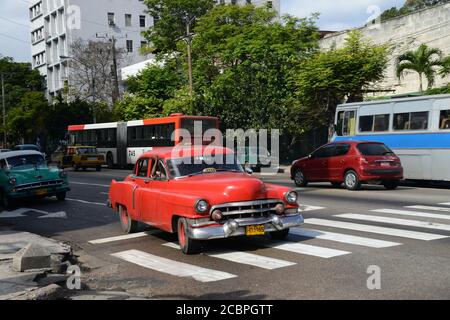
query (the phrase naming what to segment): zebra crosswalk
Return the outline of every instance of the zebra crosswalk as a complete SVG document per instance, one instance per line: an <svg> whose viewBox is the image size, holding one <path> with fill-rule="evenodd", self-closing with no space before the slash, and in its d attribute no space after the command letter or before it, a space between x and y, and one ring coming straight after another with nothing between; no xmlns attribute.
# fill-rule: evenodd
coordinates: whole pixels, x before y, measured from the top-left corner
<svg viewBox="0 0 450 320"><path fill-rule="evenodd" d="M291 268L302 262L302 256L309 256L313 259L334 259L356 255L364 248L368 250L387 250L404 245L402 239L417 241L434 241L450 237L450 225L443 222L450 220L450 203L439 203L438 206L422 205L406 206L402 208L389 208L371 209L363 213L342 213L319 218L314 216L314 211L322 211L326 212L326 208L317 206L303 206L302 210L308 213L309 218L305 219L305 226L290 229L289 237L284 241L255 241L257 248L249 252L245 250L235 250L213 249L203 252L207 259L214 259L218 261L260 269L264 271ZM201 262L193 256L182 256L178 259L170 259L147 252L131 248L128 250L110 253L114 257L135 265L157 272L180 278L190 278L196 281L205 282L223 281L239 277L240 268L229 269L232 273L217 269L219 264L211 262L214 267L212 269L197 265ZM91 245L105 245L109 243L151 236L157 232L152 231L128 235L116 236L88 241ZM172 242L165 242L160 245L166 248L180 250L179 244ZM277 253L282 253L281 258L277 257ZM332 249L326 244L333 244ZM209 262L202 259L202 264ZM385 235L390 239L382 239Z"/></svg>

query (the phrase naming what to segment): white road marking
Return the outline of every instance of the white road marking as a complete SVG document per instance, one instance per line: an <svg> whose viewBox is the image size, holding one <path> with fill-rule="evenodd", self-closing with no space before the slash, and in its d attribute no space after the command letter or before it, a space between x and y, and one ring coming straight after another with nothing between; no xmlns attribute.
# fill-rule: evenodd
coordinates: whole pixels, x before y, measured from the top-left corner
<svg viewBox="0 0 450 320"><path fill-rule="evenodd" d="M450 208L442 207L428 206L416 205L414 206L406 206L406 208L416 209L423 210L441 211L442 212L450 212Z"/></svg>
<svg viewBox="0 0 450 320"><path fill-rule="evenodd" d="M338 250L322 247L292 242L277 242L279 243L265 244L265 245L275 249L297 253L301 254L314 256L324 258L330 258L343 255L349 254L352 252Z"/></svg>
<svg viewBox="0 0 450 320"><path fill-rule="evenodd" d="M296 263L291 262L268 257L258 255L245 252L237 251L222 251L224 252L207 253L206 255L216 258L243 264L250 265L261 268L271 270L289 266L295 265ZM176 249L181 249L179 245L171 242L162 245L169 247Z"/></svg>
<svg viewBox="0 0 450 320"><path fill-rule="evenodd" d="M313 218L305 219L305 224L310 224L352 230L393 236L427 241L448 238L448 236L443 235L426 233L414 231L410 231L401 229L390 228L346 222L331 220Z"/></svg>
<svg viewBox="0 0 450 320"><path fill-rule="evenodd" d="M91 186L104 187L109 188L109 185L98 184L92 183L85 183L81 182L69 181L69 184L86 185Z"/></svg>
<svg viewBox="0 0 450 320"><path fill-rule="evenodd" d="M91 204L95 205L106 206L106 204L104 203L92 202L84 200L79 199L67 198L66 199L66 200L71 201L78 202L86 204Z"/></svg>
<svg viewBox="0 0 450 320"><path fill-rule="evenodd" d="M324 207L315 206L305 205L300 205L299 211L303 212L312 211L318 210L325 209Z"/></svg>
<svg viewBox="0 0 450 320"><path fill-rule="evenodd" d="M138 233L128 234L117 236L93 240L88 241L88 243L95 244L101 244L119 241L131 239L141 237L148 236L160 232L157 230L151 230L153 231L140 232Z"/></svg>
<svg viewBox="0 0 450 320"><path fill-rule="evenodd" d="M191 277L196 280L202 282L211 282L223 280L237 277L237 276L229 273L200 267L168 259L137 250L130 250L111 254L113 256L138 265L149 269L179 277Z"/></svg>
<svg viewBox="0 0 450 320"><path fill-rule="evenodd" d="M404 210L386 209L378 209L376 210L371 210L371 211L380 213L384 213L401 215L412 216L428 218L437 219L450 220L450 215L434 214L429 213L425 212L411 211Z"/></svg>
<svg viewBox="0 0 450 320"><path fill-rule="evenodd" d="M326 231L311 229L300 228L290 229L290 234L298 235L309 238L314 238L333 241L343 243L369 247L376 248L383 248L397 246L402 244L400 243L376 239L343 234L335 233Z"/></svg>
<svg viewBox="0 0 450 320"><path fill-rule="evenodd" d="M450 225L419 221L415 220L410 220L393 218L377 216L364 215L360 214L341 214L335 216L337 217L360 220L366 221L386 223L413 227L417 227L430 229L439 230L450 231Z"/></svg>
<svg viewBox="0 0 450 320"><path fill-rule="evenodd" d="M36 209L26 208L19 208L12 211L0 212L0 218L13 218L24 217L28 217L32 218L33 216L28 215L24 214L27 212L31 212L43 214L42 216L37 217L35 217L39 219L50 218L67 218L67 214L63 211L52 213L45 211Z"/></svg>
<svg viewBox="0 0 450 320"><path fill-rule="evenodd" d="M439 203L439 205L441 205L450 206L450 202L445 202L447 203Z"/></svg>

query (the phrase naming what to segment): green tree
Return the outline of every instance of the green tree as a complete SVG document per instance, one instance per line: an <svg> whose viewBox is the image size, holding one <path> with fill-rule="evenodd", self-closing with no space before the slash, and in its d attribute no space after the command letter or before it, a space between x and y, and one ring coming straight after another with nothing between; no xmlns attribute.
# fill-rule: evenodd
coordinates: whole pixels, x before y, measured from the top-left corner
<svg viewBox="0 0 450 320"><path fill-rule="evenodd" d="M436 72L437 72L436 67L442 66L441 58L442 54L441 50L436 48L431 48L424 44L421 44L417 50L408 51L401 55L397 58L396 71L396 75L400 80L405 70L411 70L417 72L419 76L419 91L423 93L423 77L425 76L428 82L428 88L430 88L434 85Z"/></svg>
<svg viewBox="0 0 450 320"><path fill-rule="evenodd" d="M193 41L194 71L195 84L198 92L195 103L197 113L218 116L226 128L253 128L282 129L286 128L286 122L295 120L288 117L291 107L287 104L292 91L289 86L287 75L289 70L302 60L318 50L318 35L314 17L310 19L298 19L287 16L278 21L274 12L266 8L257 8L252 5L241 6L225 5L216 7L199 19L194 31L196 35Z"/></svg>
<svg viewBox="0 0 450 320"><path fill-rule="evenodd" d="M176 93L182 86L185 78L181 69L176 59L167 59L164 64L160 64L150 65L136 76L132 77L127 80L127 93L114 107L115 118L122 120L128 120L141 119L147 117L154 117L164 115L164 102L175 97Z"/></svg>
<svg viewBox="0 0 450 320"><path fill-rule="evenodd" d="M364 93L373 89L384 77L384 73L387 66L390 49L387 45L375 45L362 38L361 32L355 31L349 34L343 48L333 48L326 52L318 53L310 59L305 60L290 72L290 78L295 89L294 103L299 114L298 120L307 130L321 125L332 125L337 105L346 101L349 102L362 101Z"/></svg>
<svg viewBox="0 0 450 320"><path fill-rule="evenodd" d="M215 0L144 0L148 8L148 13L155 19L156 23L148 30L144 34L147 39L152 43L152 47L158 52L165 53L170 53L179 51L177 45L180 40L186 36L187 24L189 24L193 27L197 18L203 15L214 6Z"/></svg>
<svg viewBox="0 0 450 320"><path fill-rule="evenodd" d="M440 72L440 75L443 77L450 75L450 55L442 59L441 64L442 68Z"/></svg>

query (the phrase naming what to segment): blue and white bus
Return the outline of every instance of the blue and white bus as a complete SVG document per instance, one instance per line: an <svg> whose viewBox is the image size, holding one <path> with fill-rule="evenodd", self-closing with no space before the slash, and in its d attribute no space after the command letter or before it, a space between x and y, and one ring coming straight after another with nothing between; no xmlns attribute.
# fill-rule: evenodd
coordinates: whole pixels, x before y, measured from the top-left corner
<svg viewBox="0 0 450 320"><path fill-rule="evenodd" d="M335 133L332 139L334 141L354 140L383 142L395 152L401 159L404 170L405 179L420 180L450 181L450 95L437 95L433 96L425 96L355 103L342 104L337 107L335 122Z"/></svg>

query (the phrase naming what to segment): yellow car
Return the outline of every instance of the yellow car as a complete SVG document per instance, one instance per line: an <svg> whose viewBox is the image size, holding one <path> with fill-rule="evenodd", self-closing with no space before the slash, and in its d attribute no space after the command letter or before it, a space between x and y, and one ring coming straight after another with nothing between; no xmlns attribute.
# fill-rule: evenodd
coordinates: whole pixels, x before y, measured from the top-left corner
<svg viewBox="0 0 450 320"><path fill-rule="evenodd" d="M94 168L98 171L101 171L102 165L106 164L105 163L105 157L97 151L97 148L93 146L71 146L67 147L60 147L53 153L52 158L52 162L56 162L59 166L63 168L68 167L73 167L75 171L80 169L87 170L87 168Z"/></svg>

